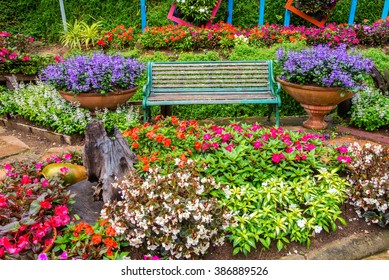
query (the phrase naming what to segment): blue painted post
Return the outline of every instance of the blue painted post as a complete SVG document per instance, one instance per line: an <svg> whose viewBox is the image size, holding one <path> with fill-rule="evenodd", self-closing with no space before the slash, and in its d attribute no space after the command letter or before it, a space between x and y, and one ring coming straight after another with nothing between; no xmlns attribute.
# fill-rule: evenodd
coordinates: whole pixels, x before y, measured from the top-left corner
<svg viewBox="0 0 389 280"><path fill-rule="evenodd" d="M384 6L381 18L384 19L387 17L388 17L389 9L389 0L385 0Z"/></svg>
<svg viewBox="0 0 389 280"><path fill-rule="evenodd" d="M145 1L147 0L140 0L141 16L142 25L142 29L143 31L146 27L146 5Z"/></svg>
<svg viewBox="0 0 389 280"><path fill-rule="evenodd" d="M348 22L349 25L354 24L355 15L356 11L356 7L357 7L358 0L352 0L350 11Z"/></svg>
<svg viewBox="0 0 389 280"><path fill-rule="evenodd" d="M289 10L287 9L285 9L284 24L284 26L289 26L290 24L290 20L291 14Z"/></svg>
<svg viewBox="0 0 389 280"><path fill-rule="evenodd" d="M59 0L60 6L60 8L62 20L64 31L67 32L67 27L66 16L64 6L63 0Z"/></svg>
<svg viewBox="0 0 389 280"><path fill-rule="evenodd" d="M264 18L265 4L265 0L260 0L259 15L259 26L262 26L264 23Z"/></svg>
<svg viewBox="0 0 389 280"><path fill-rule="evenodd" d="M227 23L232 24L233 7L233 0L228 0L228 16Z"/></svg>

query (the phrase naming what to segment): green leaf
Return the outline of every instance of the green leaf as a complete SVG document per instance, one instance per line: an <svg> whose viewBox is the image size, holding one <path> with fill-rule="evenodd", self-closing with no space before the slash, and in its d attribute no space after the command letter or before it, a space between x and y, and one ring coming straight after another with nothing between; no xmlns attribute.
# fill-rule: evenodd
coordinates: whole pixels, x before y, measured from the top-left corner
<svg viewBox="0 0 389 280"><path fill-rule="evenodd" d="M241 250L241 247L236 247L233 251L233 255L234 255L238 254Z"/></svg>
<svg viewBox="0 0 389 280"><path fill-rule="evenodd" d="M35 200L30 204L30 206L29 215L32 216L36 215L40 210L41 209L40 202L41 201Z"/></svg>
<svg viewBox="0 0 389 280"><path fill-rule="evenodd" d="M73 215L74 217L77 221L81 219L79 215L75 214Z"/></svg>
<svg viewBox="0 0 389 280"><path fill-rule="evenodd" d="M5 234L9 232L16 232L20 227L20 225L18 221L14 221L16 222L12 222L4 226L0 226L0 234Z"/></svg>
<svg viewBox="0 0 389 280"><path fill-rule="evenodd" d="M233 246L234 247L235 247L242 241L242 237L236 237L235 239L234 237Z"/></svg>
<svg viewBox="0 0 389 280"><path fill-rule="evenodd" d="M254 248L256 248L256 244L254 238L249 238L246 240L249 245Z"/></svg>
<svg viewBox="0 0 389 280"><path fill-rule="evenodd" d="M284 246L281 240L278 240L277 243L277 247L278 251L281 251L282 250Z"/></svg>

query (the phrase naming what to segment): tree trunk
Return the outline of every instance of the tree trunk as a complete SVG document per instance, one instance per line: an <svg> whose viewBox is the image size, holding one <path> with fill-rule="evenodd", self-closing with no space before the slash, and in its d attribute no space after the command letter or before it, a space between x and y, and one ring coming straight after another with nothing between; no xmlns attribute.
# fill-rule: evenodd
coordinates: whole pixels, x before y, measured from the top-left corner
<svg viewBox="0 0 389 280"><path fill-rule="evenodd" d="M113 137L109 137L106 132L102 122L95 120L94 119L86 128L84 151L83 157L84 165L87 171L88 180L92 182L98 182L102 188L102 196L104 203L111 202L119 199L118 190L112 187L112 183L120 179L134 169L133 164L137 162L137 157L130 149L128 143L123 137L118 129L115 128Z"/></svg>

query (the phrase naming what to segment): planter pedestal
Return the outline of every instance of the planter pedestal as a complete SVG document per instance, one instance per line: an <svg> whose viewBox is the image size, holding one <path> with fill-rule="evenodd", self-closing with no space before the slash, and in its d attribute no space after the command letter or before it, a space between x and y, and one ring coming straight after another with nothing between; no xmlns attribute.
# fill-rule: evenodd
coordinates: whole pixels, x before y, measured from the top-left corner
<svg viewBox="0 0 389 280"><path fill-rule="evenodd" d="M303 126L310 129L321 130L326 129L328 125L323 118L341 102L349 99L355 94L349 91L345 91L340 88L300 85L284 81L277 77L277 80L285 91L297 101L298 101L307 113L309 117L308 120L303 123Z"/></svg>

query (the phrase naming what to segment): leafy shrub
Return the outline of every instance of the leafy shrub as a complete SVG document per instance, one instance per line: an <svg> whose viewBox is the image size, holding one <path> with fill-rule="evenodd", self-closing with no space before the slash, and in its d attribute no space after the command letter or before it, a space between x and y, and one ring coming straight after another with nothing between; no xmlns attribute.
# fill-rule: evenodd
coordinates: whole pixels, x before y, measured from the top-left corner
<svg viewBox="0 0 389 280"><path fill-rule="evenodd" d="M69 103L62 98L55 89L38 81L37 85L29 85L27 86L21 85L13 91L3 91L0 97L0 114L9 114L12 116L21 116L35 123L52 129L57 132L68 134L84 133L86 125L90 122L92 118L91 114L88 110L81 108L74 104ZM106 127L110 129L115 125L122 129L126 128L130 125L137 125L139 118L139 112L132 107L129 108L121 107L114 111L103 110L96 112L96 118L105 122Z"/></svg>
<svg viewBox="0 0 389 280"><path fill-rule="evenodd" d="M4 168L7 172L5 178L0 179L0 259L36 259L36 255L53 242L52 235L52 229L66 225L70 220L66 204L70 201L70 194L67 190L63 180L63 176L56 176L49 179L43 178L40 173L47 164L54 162L73 162L71 154L66 154L60 157L52 157L43 162L31 161L22 161L5 164Z"/></svg>
<svg viewBox="0 0 389 280"><path fill-rule="evenodd" d="M381 145L371 145L369 142L362 147L356 142L348 146L348 151L354 159L349 166L348 175L348 180L351 185L349 192L349 202L354 208L359 217L364 217L366 222L378 224L382 227L386 227L389 223L389 150L385 150Z"/></svg>
<svg viewBox="0 0 389 280"><path fill-rule="evenodd" d="M89 49L89 44L93 47L95 46L99 38L100 38L101 28L102 27L101 22L95 22L89 25L84 21L79 21L76 19L72 24L68 22L67 25L67 30L61 31L62 35L60 40L63 45L72 48L76 48L81 50L82 48Z"/></svg>
<svg viewBox="0 0 389 280"><path fill-rule="evenodd" d="M355 125L360 128L364 128L365 130L372 131L377 129L381 127L389 125L389 96L383 95L379 90L375 89L368 88L368 89L359 93L352 98L353 105L351 108L351 112L350 123Z"/></svg>
<svg viewBox="0 0 389 280"><path fill-rule="evenodd" d="M204 255L211 245L220 245L225 240L221 230L228 226L231 215L220 207L216 199L211 197L210 193L213 189L222 188L210 177L201 177L196 170L198 164L190 160L169 158L176 163L175 168L162 169L158 167L149 169L148 173L144 179L134 174L115 185L120 191L123 200L106 205L102 211L102 218L109 219L117 233L125 235L130 245L136 248L141 248L158 255L175 259L191 259Z"/></svg>

